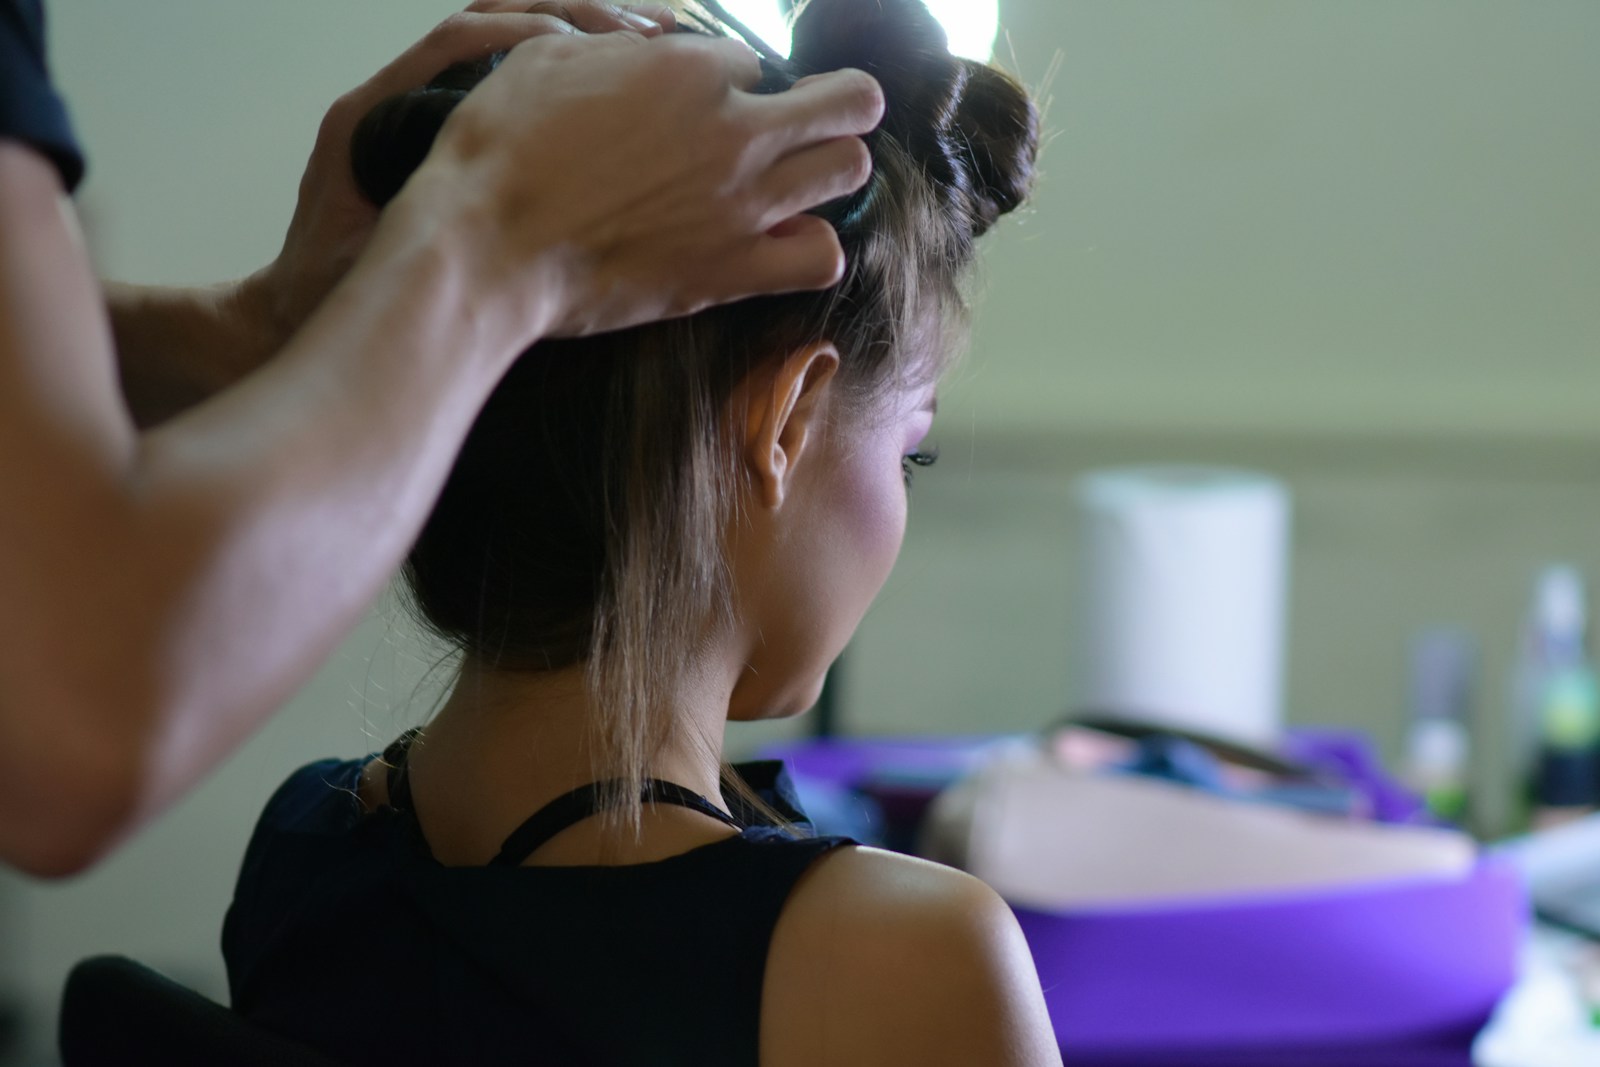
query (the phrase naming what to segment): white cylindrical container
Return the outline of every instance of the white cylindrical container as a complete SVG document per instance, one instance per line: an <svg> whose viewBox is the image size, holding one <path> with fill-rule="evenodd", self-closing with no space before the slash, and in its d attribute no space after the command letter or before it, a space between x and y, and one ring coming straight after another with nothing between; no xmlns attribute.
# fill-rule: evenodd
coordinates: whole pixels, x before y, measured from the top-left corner
<svg viewBox="0 0 1600 1067"><path fill-rule="evenodd" d="M1151 467L1107 470L1086 475L1077 486L1082 552L1078 610L1077 704L1082 711L1192 730L1250 744L1271 744L1280 729L1291 506L1289 491L1280 481L1250 472L1198 467Z"/></svg>

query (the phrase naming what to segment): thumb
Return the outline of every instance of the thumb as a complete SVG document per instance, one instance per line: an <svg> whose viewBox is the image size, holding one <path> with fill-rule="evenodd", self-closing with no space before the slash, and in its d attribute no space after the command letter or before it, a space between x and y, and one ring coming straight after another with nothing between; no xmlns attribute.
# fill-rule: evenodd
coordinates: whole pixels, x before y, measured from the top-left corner
<svg viewBox="0 0 1600 1067"><path fill-rule="evenodd" d="M844 252L837 233L826 220L803 213L783 221L759 238L738 275L742 283L750 292L773 293L819 290L838 284L843 277L847 266Z"/></svg>

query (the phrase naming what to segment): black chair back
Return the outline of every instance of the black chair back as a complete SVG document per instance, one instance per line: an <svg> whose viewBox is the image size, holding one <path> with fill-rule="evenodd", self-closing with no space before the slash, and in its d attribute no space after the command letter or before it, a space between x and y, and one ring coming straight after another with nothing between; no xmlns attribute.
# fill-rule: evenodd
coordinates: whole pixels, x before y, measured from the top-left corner
<svg viewBox="0 0 1600 1067"><path fill-rule="evenodd" d="M243 1067L342 1067L319 1052L258 1028L227 1008L133 960L117 956L99 956L80 961L69 974L62 1005L58 1039L64 1067L102 1067L157 1062L168 1067L214 1067L223 1063Z"/></svg>

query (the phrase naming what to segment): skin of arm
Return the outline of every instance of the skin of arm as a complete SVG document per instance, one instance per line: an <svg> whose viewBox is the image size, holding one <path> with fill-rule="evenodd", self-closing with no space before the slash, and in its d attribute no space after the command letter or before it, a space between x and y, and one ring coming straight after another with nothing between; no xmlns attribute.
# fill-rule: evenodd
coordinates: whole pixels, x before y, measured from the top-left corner
<svg viewBox="0 0 1600 1067"><path fill-rule="evenodd" d="M234 283L192 288L145 286L104 280L101 287L109 313L123 398L138 429L149 429L233 385L276 353L288 340L270 326L270 318L260 307L253 288Z"/></svg>
<svg viewBox="0 0 1600 1067"><path fill-rule="evenodd" d="M839 850L818 862L794 889L772 937L763 990L760 1060L771 1067L825 1063L841 1067L1058 1067L1062 1062L1030 951L1008 906L984 883L956 870L898 854L860 847Z"/></svg>
<svg viewBox="0 0 1600 1067"><path fill-rule="evenodd" d="M715 43L556 32L521 45L447 123L433 154L379 221L352 268L272 359L217 395L141 433L120 396L112 327L54 168L26 145L0 140L0 528L0 860L45 877L78 872L200 779L306 679L382 588L420 527L479 408L512 359L540 336L615 328L759 292L829 285L842 268L833 233L782 221L865 181L859 139L881 116L881 95L866 76L842 75L779 100L738 92L758 77L754 58ZM530 33L526 14L491 16L487 5L447 24L365 88L377 98L422 81L460 56L508 47ZM142 313L155 349L226 334L157 295ZM334 108L323 132L369 106L353 98ZM545 101L533 116L521 100Z"/></svg>
<svg viewBox="0 0 1600 1067"><path fill-rule="evenodd" d="M461 319L461 271L445 251L422 245L363 263L281 355L237 387L144 435L121 414L105 318L74 313L99 301L48 164L25 148L0 147L0 227L8 236L0 260L0 465L0 587L7 589L0 636L0 856L44 876L72 873L97 856L131 826L168 803L287 697L358 617L404 553L481 402L501 372L505 338L477 337Z"/></svg>

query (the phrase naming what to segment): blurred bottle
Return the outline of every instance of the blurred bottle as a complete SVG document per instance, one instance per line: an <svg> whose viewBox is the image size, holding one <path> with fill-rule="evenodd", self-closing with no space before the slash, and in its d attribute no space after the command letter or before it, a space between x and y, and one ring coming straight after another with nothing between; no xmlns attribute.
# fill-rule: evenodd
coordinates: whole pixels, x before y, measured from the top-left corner
<svg viewBox="0 0 1600 1067"><path fill-rule="evenodd" d="M1412 643L1410 667L1410 729L1406 748L1405 779L1423 797L1432 815L1451 822L1463 822L1468 810L1468 779L1471 759L1470 720L1478 666L1478 649L1471 636L1461 631L1442 627L1422 631Z"/></svg>
<svg viewBox="0 0 1600 1067"><path fill-rule="evenodd" d="M1582 574L1574 567L1563 565L1547 567L1539 575L1516 675L1516 726L1524 773L1529 774L1534 827L1547 826L1593 810L1600 804L1600 692L1587 648L1587 598Z"/></svg>

